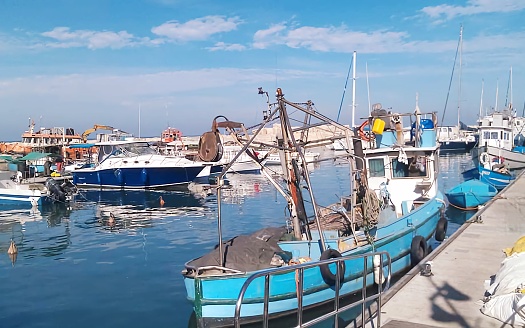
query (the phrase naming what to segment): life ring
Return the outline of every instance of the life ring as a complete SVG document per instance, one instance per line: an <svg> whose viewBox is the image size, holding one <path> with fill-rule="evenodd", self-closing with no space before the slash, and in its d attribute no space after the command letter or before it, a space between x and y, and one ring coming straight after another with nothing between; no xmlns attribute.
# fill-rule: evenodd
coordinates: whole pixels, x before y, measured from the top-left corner
<svg viewBox="0 0 525 328"><path fill-rule="evenodd" d="M321 275L324 281L329 285L334 285L336 281L336 275L330 269L329 264L321 264L320 269ZM320 259L321 261L341 257L341 254L337 250L329 248L322 253ZM345 268L345 262L341 261L339 266L340 276L340 283L342 284L344 280Z"/></svg>
<svg viewBox="0 0 525 328"><path fill-rule="evenodd" d="M446 235L446 233L448 226L448 221L446 218L442 217L441 217L438 222L436 227L435 234L435 239L440 242L444 240Z"/></svg>
<svg viewBox="0 0 525 328"><path fill-rule="evenodd" d="M417 265L420 261L424 259L427 254L427 243L424 237L418 235L413 238L411 245L411 262L412 266L413 266Z"/></svg>
<svg viewBox="0 0 525 328"><path fill-rule="evenodd" d="M366 120L359 126L358 131L359 136L362 140L369 141L373 140L375 138L374 134L370 131L365 132L364 129L366 126L370 124L371 123L367 120Z"/></svg>
<svg viewBox="0 0 525 328"><path fill-rule="evenodd" d="M486 152L484 152L479 155L479 162L483 165L484 165L488 163L489 163L489 154Z"/></svg>

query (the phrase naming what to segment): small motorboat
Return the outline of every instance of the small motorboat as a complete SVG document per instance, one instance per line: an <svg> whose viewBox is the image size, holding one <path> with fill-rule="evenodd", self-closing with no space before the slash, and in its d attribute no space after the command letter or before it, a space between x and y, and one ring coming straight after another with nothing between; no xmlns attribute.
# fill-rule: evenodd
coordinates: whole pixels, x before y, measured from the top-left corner
<svg viewBox="0 0 525 328"><path fill-rule="evenodd" d="M445 193L450 203L454 206L464 209L470 209L486 203L496 195L498 191L493 185L474 179L468 180L452 188L447 192Z"/></svg>

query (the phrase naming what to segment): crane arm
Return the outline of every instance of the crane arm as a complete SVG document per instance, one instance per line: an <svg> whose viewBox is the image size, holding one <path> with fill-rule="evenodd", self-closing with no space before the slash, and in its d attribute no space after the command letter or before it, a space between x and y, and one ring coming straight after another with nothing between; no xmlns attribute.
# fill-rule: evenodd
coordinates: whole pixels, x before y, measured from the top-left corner
<svg viewBox="0 0 525 328"><path fill-rule="evenodd" d="M110 126L104 125L95 124L93 127L88 129L82 133L81 138L82 136L82 140L85 144L87 141L87 139L88 135L97 130L114 130L114 128Z"/></svg>

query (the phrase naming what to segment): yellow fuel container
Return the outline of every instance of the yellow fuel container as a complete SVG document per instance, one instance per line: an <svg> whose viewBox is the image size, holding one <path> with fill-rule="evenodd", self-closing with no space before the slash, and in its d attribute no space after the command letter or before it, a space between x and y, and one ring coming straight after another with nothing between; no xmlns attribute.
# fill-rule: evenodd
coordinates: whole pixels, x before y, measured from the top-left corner
<svg viewBox="0 0 525 328"><path fill-rule="evenodd" d="M372 131L374 134L378 134L380 135L383 133L385 125L385 121L382 120L378 118L376 119L375 119L373 124Z"/></svg>

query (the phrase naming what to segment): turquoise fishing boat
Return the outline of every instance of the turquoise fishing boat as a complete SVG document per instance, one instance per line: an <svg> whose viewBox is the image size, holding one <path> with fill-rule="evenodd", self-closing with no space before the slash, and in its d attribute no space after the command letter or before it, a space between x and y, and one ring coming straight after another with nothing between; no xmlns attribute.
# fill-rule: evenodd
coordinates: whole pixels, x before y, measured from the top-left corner
<svg viewBox="0 0 525 328"><path fill-rule="evenodd" d="M450 204L460 208L471 209L484 204L494 197L498 191L493 185L474 179L463 182L455 186L445 193Z"/></svg>
<svg viewBox="0 0 525 328"><path fill-rule="evenodd" d="M268 94L260 89L258 94L267 95L269 115L249 139L246 134L236 136L237 140L245 144L240 154L253 145L259 132L276 117L280 120L281 134L275 145L282 159L283 179L273 179L265 166L261 164L261 173L266 176L289 204L284 227L267 228L246 236L239 236L223 242L221 222L228 219L221 216L221 188L217 188L219 244L209 253L187 262L182 273L189 301L193 303L196 320L199 326L224 326L278 317L296 312L299 308L313 308L327 303L338 297L348 296L362 289L364 285L382 285L385 277L401 272L415 265L428 254L428 239L434 238L440 241L445 238L447 222L443 215L444 204L443 196L438 189L437 179L439 146L436 141L435 114L421 114L418 107L413 114L388 114L384 111L374 111L362 126L374 127L366 133L359 130L353 138L353 131L313 110L311 101L298 103L288 101L280 88L276 92L277 103L270 103ZM299 165L298 157L305 163L304 150L309 144L306 132L297 138L298 133L322 124L343 131L351 148L346 154L351 178L350 195L342 198L339 204L319 206L315 196L316 188L311 184L307 165ZM383 258L370 257L356 262L355 256L373 252L387 252L391 264L389 272L381 271ZM254 274L260 274L278 267L282 267L299 268L290 272L278 272L267 280L263 277L250 279ZM288 108L306 115L303 127L293 128L290 123L297 120L289 115ZM403 120L415 122L410 140L403 140ZM204 145L209 152L217 148L213 141L210 145ZM252 152L247 152L260 163L264 161ZM298 271L302 274L302 284L297 281ZM304 268L301 263L318 264ZM241 307L236 317L236 304ZM306 204L311 204L311 209L306 210ZM338 264L327 264L336 260Z"/></svg>

